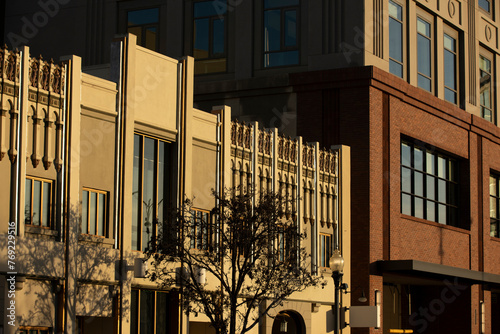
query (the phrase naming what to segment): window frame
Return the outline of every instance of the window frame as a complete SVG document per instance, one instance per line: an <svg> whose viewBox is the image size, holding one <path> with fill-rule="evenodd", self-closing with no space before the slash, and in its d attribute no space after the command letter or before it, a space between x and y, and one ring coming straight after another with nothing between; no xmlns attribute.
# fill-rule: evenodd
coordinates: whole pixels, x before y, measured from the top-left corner
<svg viewBox="0 0 500 334"><path fill-rule="evenodd" d="M297 0L297 5L289 5L266 8L266 0L262 0L262 53L261 57L262 65L262 69L270 69L288 67L292 67L301 65L301 4L302 6L301 0ZM280 10L280 46L279 50L271 51L266 51L266 21L265 19L267 11L272 11L274 10ZM296 16L296 44L294 47L285 45L285 12L291 10L295 10ZM266 65L266 57L273 54L288 52L291 51L297 51L298 55L297 62L293 64L275 65L277 66ZM267 63L270 63L268 58Z"/></svg>
<svg viewBox="0 0 500 334"><path fill-rule="evenodd" d="M494 5L494 1L492 0L484 0L488 2L490 7L489 11L485 9L485 8L481 6L480 1L482 0L478 0L477 3L477 8L484 14L490 18L493 18Z"/></svg>
<svg viewBox="0 0 500 334"><path fill-rule="evenodd" d="M191 208L191 230L189 231L190 243L190 249L194 250L203 251L209 251L213 249L214 243L214 230L213 217L209 210L202 209L198 208ZM199 213L201 217L198 216Z"/></svg>
<svg viewBox="0 0 500 334"><path fill-rule="evenodd" d="M160 24L161 8L158 6L153 6L149 7L135 8L130 8L125 11L125 29L127 33L129 33L129 29L134 28L141 27L141 36L137 36L138 39L137 44L148 49L145 42L146 40L145 36L147 28L151 28L152 27L156 28L155 45L155 49L151 51L159 52L160 42ZM158 9L158 21L153 23L139 24L129 25L128 16L130 12L135 12L144 10L148 10L151 9ZM141 42L139 44L139 37Z"/></svg>
<svg viewBox="0 0 500 334"><path fill-rule="evenodd" d="M153 171L153 197L155 204L151 216L151 224L154 224L154 228L152 228L150 240L158 235L159 226L161 222L158 219L158 205L159 172L158 167L160 163L159 156L160 152L159 143L162 142L165 146L165 156L163 181L168 187L163 189L165 198L161 199L167 201L163 205L162 210L170 203L173 189L175 188L173 177L173 172L175 156L175 151L174 142L139 132L134 132L134 161L135 159L135 139L137 135L139 139L139 160L138 171L139 175L137 192L138 192L137 204L132 198L133 211L136 204L137 206L137 218L132 214L132 223L130 228L132 229L131 247L133 251L145 251L148 245L143 245L144 237L143 233L144 229L144 148L145 138L150 139L154 141L155 153L155 161ZM137 245L135 245L133 236L137 232ZM133 188L135 180L135 171L133 171ZM137 226L134 226L134 219L137 219ZM167 218L163 211L163 219ZM137 227L137 231L133 230Z"/></svg>
<svg viewBox="0 0 500 334"><path fill-rule="evenodd" d="M497 119L496 110L496 102L495 83L494 85L496 79L495 74L495 59L494 54L481 48L479 52L478 79L479 77L479 97L480 117L496 125L496 117ZM481 84L482 72L488 73L490 76L489 84L490 88L490 92L489 94L491 104L490 108L483 105L481 101ZM490 62L490 71L489 73L481 68L482 58ZM491 111L491 118L489 121L485 116L484 109Z"/></svg>
<svg viewBox="0 0 500 334"><path fill-rule="evenodd" d="M167 305L168 307L169 294L167 291L151 290L147 289L133 288L131 290L131 302L130 310L131 314L130 319L130 333L141 333L141 324L143 323L141 320L141 306L142 292L147 293L153 293L153 306L152 304L153 312L153 317L152 322L153 332L157 334L158 328L158 320L159 316L158 305L159 298L158 297L159 294L165 294L167 297ZM136 303L133 305L132 296L134 293L138 294L134 298ZM135 320L137 323L137 328L132 327ZM168 327L163 329L168 333ZM137 312L134 312L134 306Z"/></svg>
<svg viewBox="0 0 500 334"><path fill-rule="evenodd" d="M33 227L47 229L53 229L53 216L54 186L54 182L53 180L27 175L24 181L31 180L30 201L30 216L29 223L26 222L27 219L26 214L26 198L27 200L26 185L28 183L25 183L25 219L24 220L25 224ZM41 182L40 203L41 216L43 217L44 203L44 184L46 183L50 185L50 190L48 208L48 222L46 227L41 219L38 225L33 224L33 220L34 190L34 181Z"/></svg>
<svg viewBox="0 0 500 334"><path fill-rule="evenodd" d="M389 11L388 17L389 23L389 72L405 80L407 79L407 68L406 64L407 54L407 29L405 21L407 21L407 15L406 8L405 4L395 0L389 0L389 7L391 2L397 6L401 8L402 15L402 19L400 21L398 18L391 16ZM402 60L400 63L398 60L391 58L390 53L390 24L391 18L401 24L401 44ZM390 71L390 65L391 61L401 65L402 69L402 75L401 77L394 73Z"/></svg>
<svg viewBox="0 0 500 334"><path fill-rule="evenodd" d="M500 190L500 173L490 172L489 181L489 206L490 216L489 214L490 220L490 237L500 238ZM492 182L492 178L495 183L495 190L493 195L491 190ZM495 211L494 216L492 216L492 200L495 204Z"/></svg>
<svg viewBox="0 0 500 334"><path fill-rule="evenodd" d="M460 49L461 45L458 31L444 24L443 29L443 96L444 100L458 106L460 103L460 93L461 95L460 86ZM456 90L446 86L446 77L447 73L445 70L445 56L447 51L455 55L455 80ZM445 35L455 40L455 51L450 50L445 47ZM447 89L454 92L456 95L456 102L452 102L446 98L446 91Z"/></svg>
<svg viewBox="0 0 500 334"><path fill-rule="evenodd" d="M109 226L108 222L109 202L108 204L109 196L109 192L102 190L92 189L94 188L82 187L82 212L81 227L83 224L83 215L84 209L83 204L84 192L86 191L89 193L87 205L87 233L83 233L83 229L81 230L81 234L89 235L101 238L107 238L109 235ZM91 193L95 193L97 196L96 205L96 224L95 229L96 233L94 234L90 233L90 215L89 217L90 209L90 204ZM103 235L99 235L99 195L104 195L104 210L103 215L104 219L103 226Z"/></svg>
<svg viewBox="0 0 500 334"><path fill-rule="evenodd" d="M458 160L449 154L436 150L428 145L419 141L406 138L402 138L400 145L400 187L401 199L400 212L402 214L444 225L460 227L460 185L460 165ZM409 165L405 163L404 159L403 144L410 148L410 158ZM422 159L419 168L415 162L415 149L420 150ZM439 162L444 160L445 164L444 176L439 175ZM405 183L404 172L405 169L410 171L409 182L410 189L407 191L408 183ZM421 200L421 216L416 213L416 204L417 200ZM440 218L441 209L444 205L446 217L444 223ZM404 198L405 196L411 200L409 204L410 212L407 213ZM416 182L415 177L421 175L421 182ZM445 193L439 192L444 182ZM432 158L433 163L428 164L428 160L429 154ZM416 190L416 185L421 186L421 189ZM440 197L445 196L444 202ZM431 172L427 171L430 167ZM433 217L429 216L432 212Z"/></svg>
<svg viewBox="0 0 500 334"><path fill-rule="evenodd" d="M333 236L331 233L321 232L319 234L320 239L318 252L319 254L319 259L318 263L320 268L329 268L329 260L333 253ZM329 238L329 242L324 242L328 240Z"/></svg>
<svg viewBox="0 0 500 334"><path fill-rule="evenodd" d="M416 83L418 87L433 94L435 93L435 39L436 35L435 30L435 17L427 12L422 11L418 11L416 17L416 42L417 40L416 49ZM421 73L419 69L419 51L418 42L419 36L421 36L429 41L430 48L429 53L430 58L429 61L430 73L430 77L425 74ZM422 35L418 30L419 19L421 20L429 25L429 36ZM419 76L423 77L430 80L430 91L419 85Z"/></svg>
<svg viewBox="0 0 500 334"><path fill-rule="evenodd" d="M192 21L192 33L193 37L192 42L191 53L195 59L195 75L207 75L224 73L228 73L228 22L227 3L223 14L214 15L210 15L195 17L195 7L197 3L208 2L221 2L221 0L200 0L196 1L193 1L192 8L192 13L191 17ZM208 46L209 48L208 53L208 57L204 58L196 58L195 54L196 32L196 20L209 19ZM214 21L220 19L223 15L224 29L224 51L221 56L213 53L214 40L213 37L214 25ZM211 60L225 60L225 69L222 71L217 71L198 73L197 70L197 63L200 67L200 62L210 61Z"/></svg>

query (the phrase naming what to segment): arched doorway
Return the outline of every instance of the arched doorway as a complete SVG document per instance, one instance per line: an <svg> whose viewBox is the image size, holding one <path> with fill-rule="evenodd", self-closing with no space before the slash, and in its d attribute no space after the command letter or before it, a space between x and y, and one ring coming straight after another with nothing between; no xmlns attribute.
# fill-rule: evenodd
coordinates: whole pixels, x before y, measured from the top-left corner
<svg viewBox="0 0 500 334"><path fill-rule="evenodd" d="M287 310L288 311L282 311L278 313L273 322L272 330L272 334L306 334L304 321L301 315L295 311L291 311Z"/></svg>

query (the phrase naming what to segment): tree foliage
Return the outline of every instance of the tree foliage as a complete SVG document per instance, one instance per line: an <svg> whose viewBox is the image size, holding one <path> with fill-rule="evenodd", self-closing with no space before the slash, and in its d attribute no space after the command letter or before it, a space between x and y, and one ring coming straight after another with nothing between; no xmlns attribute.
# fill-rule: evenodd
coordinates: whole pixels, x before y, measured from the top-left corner
<svg viewBox="0 0 500 334"><path fill-rule="evenodd" d="M258 324L260 318L279 305L293 293L318 284L319 278L311 274L309 257L301 244L305 237L296 224L296 217L289 214L291 206L281 196L271 193L260 194L253 204L254 192L243 194L233 189L224 196L213 193L217 204L208 215L192 210L193 204L191 200L186 200L183 207L176 211L169 220L162 223L157 236L151 241L147 251L147 258L153 262L148 274L149 278L164 287L178 287L181 291L183 309L190 312L200 312L206 314L217 333L224 334L246 333ZM177 263L177 267L167 265Z"/></svg>

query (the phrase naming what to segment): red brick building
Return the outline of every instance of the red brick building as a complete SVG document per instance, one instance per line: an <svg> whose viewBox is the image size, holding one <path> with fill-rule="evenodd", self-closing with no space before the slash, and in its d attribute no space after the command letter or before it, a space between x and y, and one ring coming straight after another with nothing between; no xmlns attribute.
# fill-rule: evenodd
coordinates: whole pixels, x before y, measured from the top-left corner
<svg viewBox="0 0 500 334"><path fill-rule="evenodd" d="M356 68L304 73L290 76L297 95L298 114L297 129L308 140L318 140L326 146L340 141L352 147L352 300L354 305L362 288L367 294L370 306L375 304L375 290L383 292L383 332L388 333L390 329L413 329L414 333L500 333L500 242L497 223L498 183L500 172L500 129L492 123L458 108L375 67Z"/></svg>

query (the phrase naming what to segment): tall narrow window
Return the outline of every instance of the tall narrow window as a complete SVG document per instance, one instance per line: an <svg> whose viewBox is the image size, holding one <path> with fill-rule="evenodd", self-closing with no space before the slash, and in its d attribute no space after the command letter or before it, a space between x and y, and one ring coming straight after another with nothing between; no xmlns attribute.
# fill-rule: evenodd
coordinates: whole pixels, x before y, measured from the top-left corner
<svg viewBox="0 0 500 334"><path fill-rule="evenodd" d="M299 42L298 38L299 34L298 20L299 12L299 0L264 0L264 67L286 66L299 64Z"/></svg>
<svg viewBox="0 0 500 334"><path fill-rule="evenodd" d="M137 36L137 44L145 47L156 52L158 49L158 43L159 39L158 35L159 23L159 8L149 8L151 9L146 9L130 11L127 14L127 32Z"/></svg>
<svg viewBox="0 0 500 334"><path fill-rule="evenodd" d="M480 69L480 97L481 117L491 122L494 122L493 104L492 75L492 64L491 60L481 54L479 63Z"/></svg>
<svg viewBox="0 0 500 334"><path fill-rule="evenodd" d="M320 256L319 263L320 267L327 268L329 267L329 260L332 255L332 235L330 234L320 233L320 250L319 254Z"/></svg>
<svg viewBox="0 0 500 334"><path fill-rule="evenodd" d="M458 68L457 45L457 39L453 37L448 34L444 33L444 96L446 100L454 104L458 104Z"/></svg>
<svg viewBox="0 0 500 334"><path fill-rule="evenodd" d="M404 77L403 49L403 7L397 3L393 1L389 1L389 72L402 78Z"/></svg>
<svg viewBox="0 0 500 334"><path fill-rule="evenodd" d="M47 228L51 228L52 188L52 181L48 180L31 177L26 177L25 194L25 224L35 226Z"/></svg>
<svg viewBox="0 0 500 334"><path fill-rule="evenodd" d="M499 226L500 222L500 212L499 214L500 206L499 208L500 202L500 186L499 182L500 178L498 175L490 175L490 232L490 236L499 238L500 236Z"/></svg>
<svg viewBox="0 0 500 334"><path fill-rule="evenodd" d="M210 218L210 212L196 209L192 209L192 223L191 227L190 236L191 242L190 247L194 249L203 250L209 250L211 245L213 244L213 235L212 226Z"/></svg>
<svg viewBox="0 0 500 334"><path fill-rule="evenodd" d="M172 188L171 167L173 165L172 156L172 147L169 143L146 136L135 134L134 139L133 189L132 198L132 249L144 251L148 245L149 241L157 234L158 222L164 222L164 214L169 204L170 192Z"/></svg>
<svg viewBox="0 0 500 334"><path fill-rule="evenodd" d="M81 233L95 235L103 237L107 236L107 225L106 221L107 209L107 192L99 191L88 189L83 189L82 206L82 210Z"/></svg>
<svg viewBox="0 0 500 334"><path fill-rule="evenodd" d="M418 81L418 87L426 90L432 93L432 39L431 24L427 21L420 17L417 17L417 59Z"/></svg>
<svg viewBox="0 0 500 334"><path fill-rule="evenodd" d="M173 303L168 293L151 290L138 290L132 289L131 294L130 318L131 320L130 333L135 334L164 334L176 331L172 319L176 314L175 307L171 306Z"/></svg>
<svg viewBox="0 0 500 334"><path fill-rule="evenodd" d="M436 153L434 149L427 149L425 145L418 144L414 144L409 141L402 141L401 146L401 213L435 222L454 226L458 226L458 165L457 161L443 154Z"/></svg>
<svg viewBox="0 0 500 334"><path fill-rule="evenodd" d="M227 62L226 53L226 11L227 6L225 0L213 0L209 1L194 2L194 30L193 55L195 59L195 74L200 74L222 72L226 71Z"/></svg>

